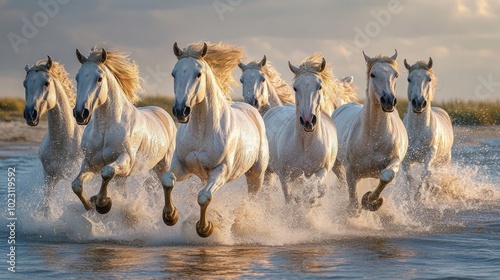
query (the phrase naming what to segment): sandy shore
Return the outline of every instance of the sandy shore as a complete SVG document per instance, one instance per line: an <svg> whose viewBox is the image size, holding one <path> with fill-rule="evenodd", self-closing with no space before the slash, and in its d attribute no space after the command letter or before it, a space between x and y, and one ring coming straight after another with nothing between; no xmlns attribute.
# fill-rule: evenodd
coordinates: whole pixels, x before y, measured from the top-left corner
<svg viewBox="0 0 500 280"><path fill-rule="evenodd" d="M47 131L48 126L46 121L41 121L38 126L34 127L28 126L24 121L16 121L8 122L0 121L0 145L16 145L37 144L41 142ZM500 126L465 126L461 127L458 126L454 127L456 143L462 143L473 142L478 138L495 138L500 137Z"/></svg>

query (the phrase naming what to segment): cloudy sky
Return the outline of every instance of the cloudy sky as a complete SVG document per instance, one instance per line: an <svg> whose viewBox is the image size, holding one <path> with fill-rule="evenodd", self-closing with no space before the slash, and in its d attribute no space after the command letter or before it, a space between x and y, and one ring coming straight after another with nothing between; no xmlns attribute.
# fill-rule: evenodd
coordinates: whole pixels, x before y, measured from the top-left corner
<svg viewBox="0 0 500 280"><path fill-rule="evenodd" d="M176 60L171 49L176 41L182 46L195 41L230 42L244 47L247 60L258 60L265 54L287 80L293 78L286 61L297 64L305 57L317 51L322 52L328 62L333 63L336 77L352 75L362 98L365 86L363 50L370 56L379 54L392 55L395 49L399 51L400 75L398 82L398 97L406 98L406 70L403 64L404 57L411 63L433 57L435 71L439 80L437 100L500 100L500 1L483 1L387 0L367 1L361 0L339 1L322 0L308 1L274 0L200 0L156 1L110 0L106 1L50 0L26 1L0 0L0 72L1 96L25 97L22 82L24 78L24 66L45 58L48 53L56 60L62 62L73 79L80 66L74 53L77 47L86 55L95 43L129 52L139 65L149 95L172 95L173 88L170 73ZM235 96L242 93L240 88L235 88ZM235 69L234 76L239 78L240 70Z"/></svg>

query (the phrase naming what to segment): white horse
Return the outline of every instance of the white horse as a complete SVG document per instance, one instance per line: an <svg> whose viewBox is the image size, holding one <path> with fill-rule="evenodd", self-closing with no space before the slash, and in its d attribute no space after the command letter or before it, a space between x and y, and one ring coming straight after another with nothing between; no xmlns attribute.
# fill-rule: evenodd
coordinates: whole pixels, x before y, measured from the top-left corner
<svg viewBox="0 0 500 280"><path fill-rule="evenodd" d="M420 61L411 66L404 60L405 67L409 70L408 81L408 100L410 101L407 112L404 119L404 123L408 133L409 141L409 146L407 155L403 163L403 169L407 175L410 185L413 185L413 180L409 170L411 164L416 163L420 163L424 165L424 172L422 175L422 183L425 183L431 174L431 169L438 167L446 167L451 161L451 150L454 140L454 136L453 129L450 117L443 109L435 107L431 107L431 103L434 97L436 84L436 77L432 69L433 62L431 57L428 62Z"/></svg>
<svg viewBox="0 0 500 280"><path fill-rule="evenodd" d="M199 177L205 185L198 195L198 203L201 209L200 219L195 227L199 237L209 237L213 230L213 225L206 217L206 210L214 194L226 183L245 175L247 180L249 194L256 194L261 187L269 158L268 144L263 120L258 111L250 105L240 102L232 103L229 99L230 85L235 83L230 73L242 57L242 49L220 43L216 44L196 43L188 45L183 51L174 43L174 53L178 60L173 70L175 99L173 114L181 124L177 136L177 145L170 170L162 178L165 195L165 206L163 210L163 219L166 224L172 226L178 221L178 213L172 201L172 191L176 181L181 181L193 174Z"/></svg>
<svg viewBox="0 0 500 280"><path fill-rule="evenodd" d="M333 75L330 69L325 69L327 63L321 54L317 53L305 59L299 67L294 66L289 62L290 69L295 75L293 87L295 94L296 106L292 105L273 107L264 115L264 121L266 125L266 133L269 143L270 158L268 170L271 174L276 173L280 179L286 202L290 202L292 198L291 186L296 187L301 183L302 176L308 178L313 177L320 182L319 191L319 197L324 195L325 188L324 184L328 173L334 165L337 153L337 133L333 122L328 114L324 112L325 104L332 102L337 94L341 94L341 89L334 81Z"/></svg>
<svg viewBox="0 0 500 280"><path fill-rule="evenodd" d="M43 207L49 212L49 199L57 183L62 179L71 179L77 171L83 157L80 145L84 127L77 125L72 115L72 108L75 103L74 87L62 65L53 61L49 55L47 61L38 61L33 67L25 66L26 77L23 83L25 90L26 104L24 112L24 117L28 125L33 126L38 125L41 116L47 113L48 131L39 148L39 155L44 171L45 190Z"/></svg>
<svg viewBox="0 0 500 280"><path fill-rule="evenodd" d="M355 212L359 207L357 196L357 184L360 179L369 177L374 178L379 178L379 184L373 192L368 192L363 196L362 205L364 209L375 211L381 207L383 200L380 196L384 188L393 180L406 153L408 145L408 137L404 126L395 108L396 103L395 90L398 74L396 58L397 52L391 57L379 57L371 58L364 54L367 65L367 88L365 104L351 103L343 105L336 109L332 116L338 132L339 150L334 170L340 181L348 186L350 203L349 208L350 212Z"/></svg>
<svg viewBox="0 0 500 280"><path fill-rule="evenodd" d="M77 97L74 115L79 124L88 124L84 132L82 143L85 157L79 174L72 184L73 190L83 204L86 210L91 210L94 204L98 213L105 214L111 209L112 201L107 195L107 186L111 179L116 176L123 177L152 170L159 176L168 170L175 147L175 140L176 128L172 118L161 108L152 106L148 107L137 108L132 104L138 100L137 92L141 88L138 67L135 63L129 62L125 54L115 51L98 50L94 48L88 58L84 56L77 50L77 58L82 65L76 77L77 83ZM83 184L94 176L100 170L102 178L102 183L99 193L89 201L83 190Z"/></svg>
<svg viewBox="0 0 500 280"><path fill-rule="evenodd" d="M294 94L289 84L280 77L280 75L264 55L263 59L259 62L255 61L250 62L247 64L241 63L237 64L242 71L242 75L240 81L242 84L242 91L245 102L253 106L258 109L262 116L271 108L285 104L291 104L295 103Z"/></svg>

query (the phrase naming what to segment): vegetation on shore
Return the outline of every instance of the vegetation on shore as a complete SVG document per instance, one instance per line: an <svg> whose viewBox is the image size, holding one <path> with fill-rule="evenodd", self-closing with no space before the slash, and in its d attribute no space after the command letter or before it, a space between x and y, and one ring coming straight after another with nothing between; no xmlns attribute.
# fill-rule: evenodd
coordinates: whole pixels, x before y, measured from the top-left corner
<svg viewBox="0 0 500 280"><path fill-rule="evenodd" d="M440 107L447 111L451 118L454 125L500 125L500 101L465 101L454 100L442 102L433 102L432 106ZM0 121L6 121L21 120L23 116L23 112L25 104L24 100L20 98L12 98L0 98ZM174 101L172 97L156 96L147 96L136 105L139 106L157 106L163 108L170 114L172 106ZM408 104L407 100L400 100L397 105L397 110L402 118L406 113Z"/></svg>

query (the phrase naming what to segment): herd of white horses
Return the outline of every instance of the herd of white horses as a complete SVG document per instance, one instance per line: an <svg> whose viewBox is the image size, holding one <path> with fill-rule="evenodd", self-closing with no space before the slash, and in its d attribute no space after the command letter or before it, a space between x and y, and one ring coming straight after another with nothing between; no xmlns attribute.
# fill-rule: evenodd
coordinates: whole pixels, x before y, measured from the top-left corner
<svg viewBox="0 0 500 280"><path fill-rule="evenodd" d="M48 132L40 147L39 154L44 170L45 179L44 208L48 211L51 194L60 179L71 179L73 190L87 211L93 209L102 214L109 213L113 203L107 192L108 184L113 178L123 185L128 176L154 171L163 186L165 203L162 213L163 222L172 227L178 220L178 213L173 201L173 190L176 183L196 174L205 185L197 195L201 213L195 229L200 237L209 237L213 231L213 226L205 214L213 196L223 185L245 175L250 196L256 194L263 185L270 185L277 174L287 203L300 202L302 197L292 192L309 187L308 180L317 183L318 199L325 194L327 174L332 170L341 184L347 187L349 196L348 212L355 216L361 209L376 211L383 205L382 190L393 181L401 165L411 186L418 190L427 180L435 168L447 166L451 160L451 149L454 137L450 118L444 110L430 106L435 94L436 77L432 69L432 59L409 65L405 59L404 64L408 72L408 110L403 122L395 109L398 72L397 55L370 57L365 54L367 83L364 104L356 103L352 78L337 79L321 54L315 53L297 66L289 62L289 68L294 73L293 85L284 80L264 55L263 60L243 63L243 49L229 44L192 43L182 50L175 42L173 50L177 60L173 70L175 101L172 112L179 125L163 109L154 106L135 107L141 88L139 68L125 53L96 48L86 57L77 50L76 54L81 66L76 76L77 86L75 95L74 87L62 65L50 59L36 62L32 67L26 66L25 90L26 102L24 117L28 125L37 126L42 115L47 115ZM236 83L231 74L238 65L242 72L241 79L244 102L233 102L230 97L232 86ZM379 182L376 188L358 199L357 184L362 178L377 178ZM103 179L98 194L88 199L83 186L99 172ZM415 180L408 171L413 163L423 164L423 174Z"/></svg>

